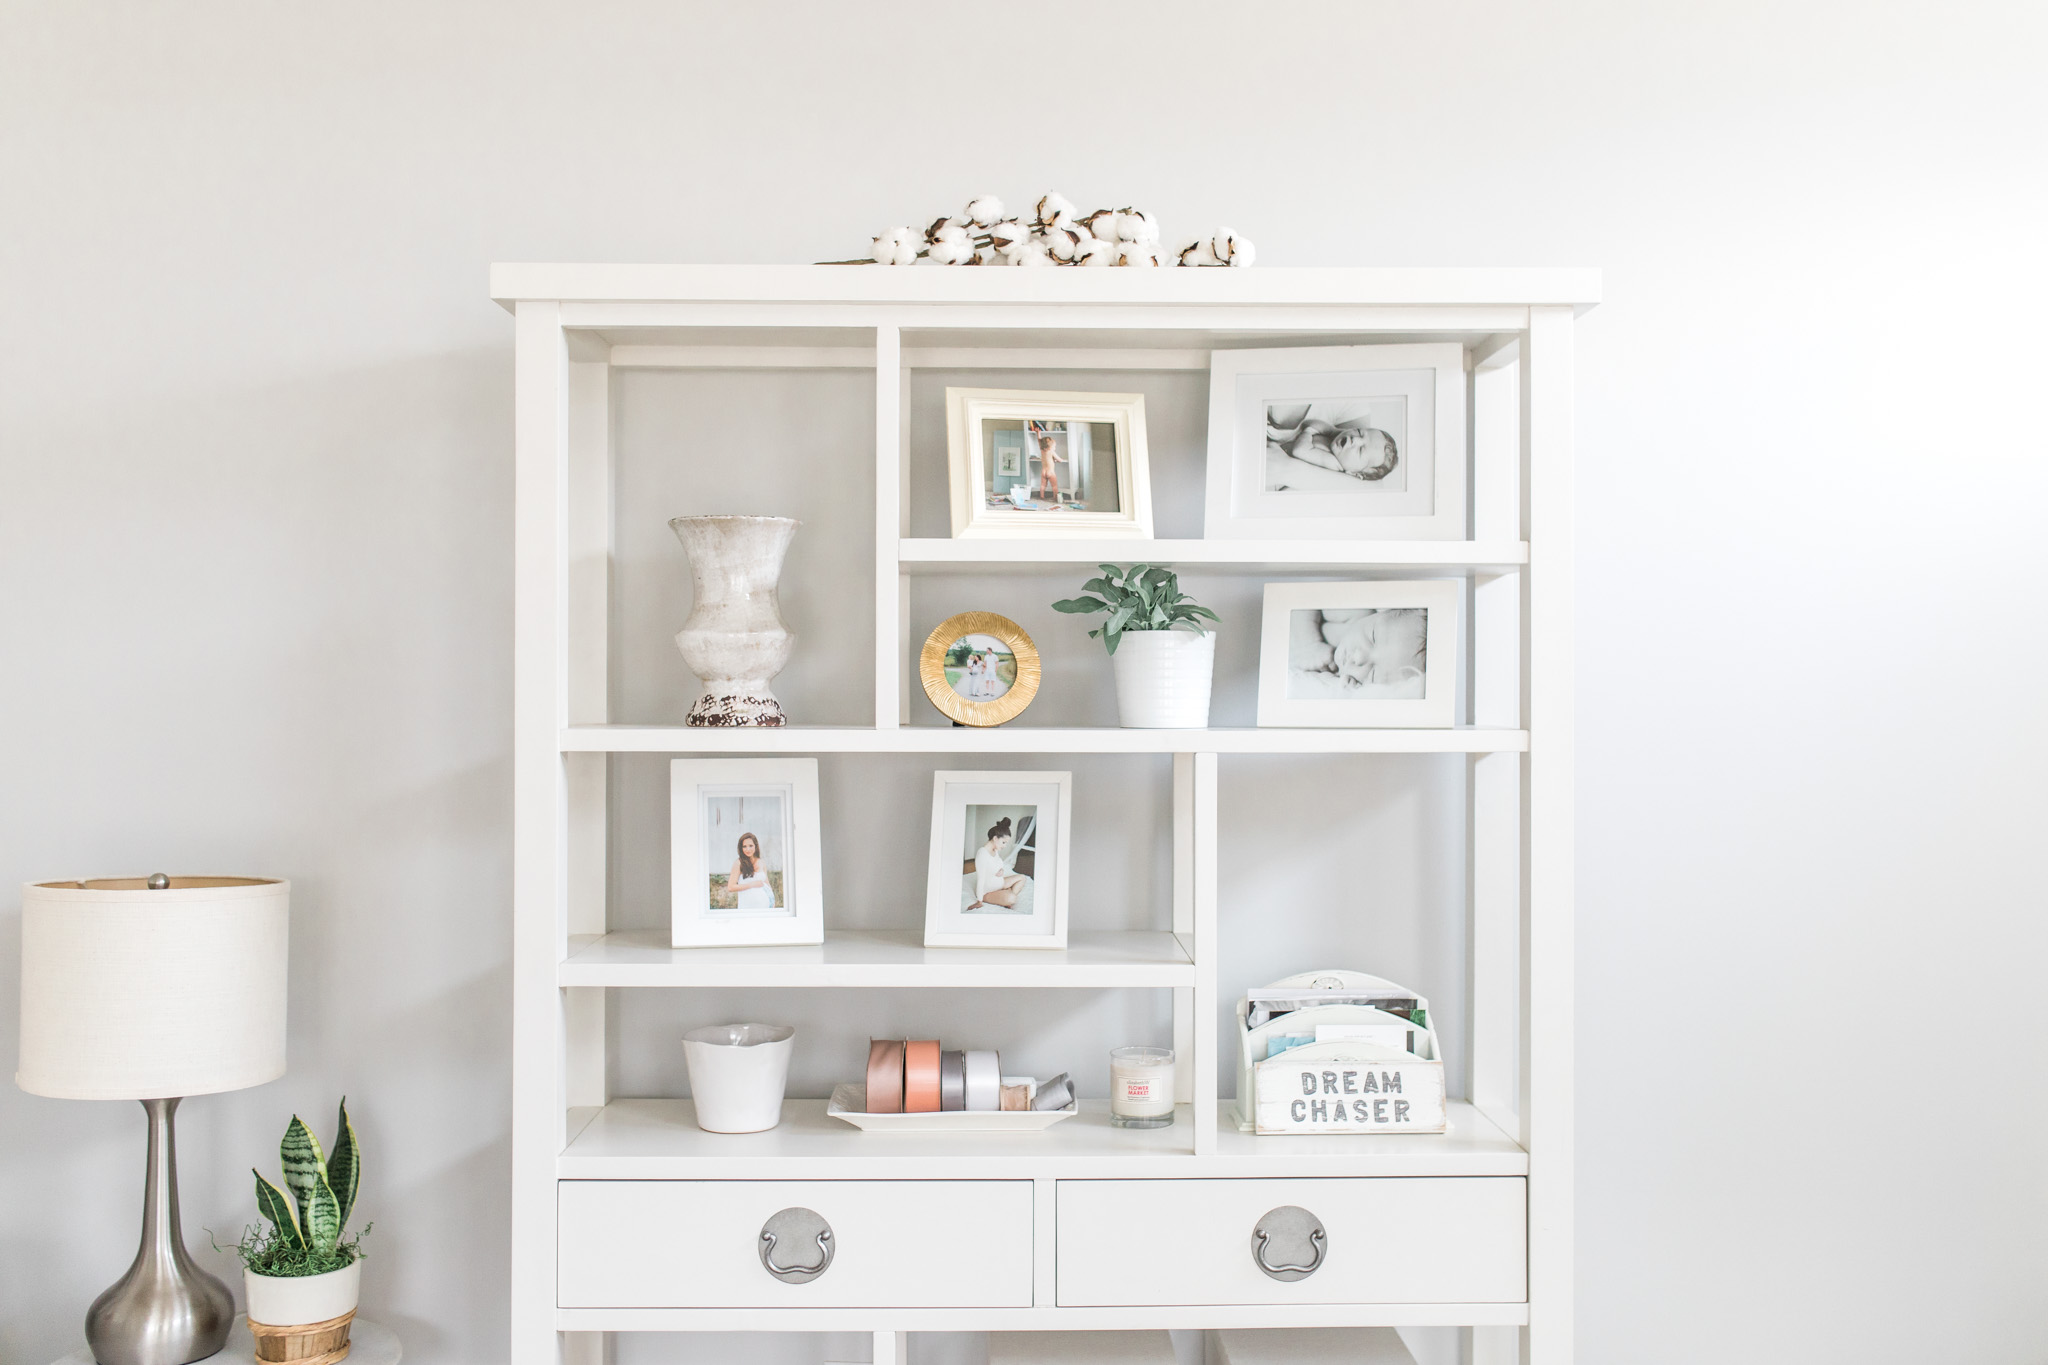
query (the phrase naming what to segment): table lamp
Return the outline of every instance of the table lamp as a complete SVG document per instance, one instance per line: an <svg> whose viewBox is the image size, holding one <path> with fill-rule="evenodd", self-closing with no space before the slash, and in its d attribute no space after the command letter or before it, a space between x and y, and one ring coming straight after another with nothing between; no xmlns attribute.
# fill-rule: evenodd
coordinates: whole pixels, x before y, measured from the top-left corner
<svg viewBox="0 0 2048 1365"><path fill-rule="evenodd" d="M157 876L39 883L24 885L20 1051L16 1082L25 1092L58 1098L142 1101L149 1120L142 1235L139 1250L127 1273L93 1302L85 1322L87 1342L98 1365L185 1365L221 1351L234 1315L228 1286L193 1262L181 1238L173 1120L180 1098L253 1086L280 1077L285 1069L288 882L236 877Z"/></svg>

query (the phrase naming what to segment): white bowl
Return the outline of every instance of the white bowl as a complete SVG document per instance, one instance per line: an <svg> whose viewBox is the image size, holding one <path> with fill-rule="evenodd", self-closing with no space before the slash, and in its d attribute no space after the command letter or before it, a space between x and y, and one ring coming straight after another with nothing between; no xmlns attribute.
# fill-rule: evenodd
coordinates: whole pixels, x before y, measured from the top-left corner
<svg viewBox="0 0 2048 1365"><path fill-rule="evenodd" d="M313 1276L287 1277L259 1275L245 1268L244 1277L247 1314L253 1321L273 1326L298 1326L329 1321L357 1308L362 1260L358 1259L337 1270Z"/></svg>
<svg viewBox="0 0 2048 1365"><path fill-rule="evenodd" d="M685 1033L683 1041L698 1125L708 1132L747 1133L768 1130L778 1125L795 1031L793 1026L746 1023L704 1027Z"/></svg>

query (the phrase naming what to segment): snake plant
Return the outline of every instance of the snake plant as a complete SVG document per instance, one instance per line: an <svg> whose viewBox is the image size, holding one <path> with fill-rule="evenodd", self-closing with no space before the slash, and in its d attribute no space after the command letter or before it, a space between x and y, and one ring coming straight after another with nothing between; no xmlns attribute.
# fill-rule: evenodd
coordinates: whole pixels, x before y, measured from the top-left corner
<svg viewBox="0 0 2048 1365"><path fill-rule="evenodd" d="M361 1165L360 1148L346 1110L345 1096L341 1103L336 1136L331 1153L324 1154L318 1140L304 1122L294 1114L280 1147L284 1190L253 1170L258 1209L271 1224L268 1233L252 1228L239 1247L246 1265L255 1273L276 1276L316 1275L347 1266L359 1255L361 1234L344 1242L343 1236L360 1184Z"/></svg>

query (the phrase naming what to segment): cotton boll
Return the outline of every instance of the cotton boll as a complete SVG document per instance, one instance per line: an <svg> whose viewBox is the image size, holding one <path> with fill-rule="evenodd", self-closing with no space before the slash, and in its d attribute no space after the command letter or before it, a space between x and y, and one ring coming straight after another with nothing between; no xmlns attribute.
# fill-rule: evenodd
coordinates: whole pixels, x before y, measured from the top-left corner
<svg viewBox="0 0 2048 1365"><path fill-rule="evenodd" d="M976 226L988 227L996 223L1004 217L1004 208L1000 199L992 195L984 195L971 200L964 210L964 215Z"/></svg>
<svg viewBox="0 0 2048 1365"><path fill-rule="evenodd" d="M992 243L977 244L974 254L974 263L981 265L1001 265L1007 263L1002 252Z"/></svg>
<svg viewBox="0 0 2048 1365"><path fill-rule="evenodd" d="M1228 264L1234 267L1249 267L1254 264L1256 253L1255 245L1247 239L1233 236L1233 252Z"/></svg>
<svg viewBox="0 0 2048 1365"><path fill-rule="evenodd" d="M1076 260L1083 266L1110 266L1116 264L1117 250L1113 243L1094 237L1087 237L1078 242Z"/></svg>
<svg viewBox="0 0 2048 1365"><path fill-rule="evenodd" d="M1211 266L1220 264L1215 255L1209 239L1198 239L1185 243L1176 254L1179 265L1193 267Z"/></svg>
<svg viewBox="0 0 2048 1365"><path fill-rule="evenodd" d="M1014 219L1006 219L990 224L988 234L998 248L1009 249L1026 240L1030 235L1030 228Z"/></svg>
<svg viewBox="0 0 2048 1365"><path fill-rule="evenodd" d="M1254 252L1250 244L1240 237L1231 228L1219 228L1211 242L1211 249L1220 264L1249 266ZM1242 263L1235 258L1241 254L1245 255Z"/></svg>
<svg viewBox="0 0 2048 1365"><path fill-rule="evenodd" d="M926 260L938 265L963 265L972 262L975 257L975 249L964 233L956 231L956 235L952 237L943 236L928 249Z"/></svg>
<svg viewBox="0 0 2048 1365"><path fill-rule="evenodd" d="M1056 193L1047 193L1037 202L1036 215L1038 224L1042 227L1049 227L1056 224L1062 224L1075 214L1075 206L1063 196Z"/></svg>
<svg viewBox="0 0 2048 1365"><path fill-rule="evenodd" d="M928 240L934 244L948 243L971 244L966 228L950 220L942 219L928 231Z"/></svg>
<svg viewBox="0 0 2048 1365"><path fill-rule="evenodd" d="M916 260L916 235L909 227L895 227L873 238L873 258L880 264L900 264L908 262L899 258L907 255L908 260Z"/></svg>
<svg viewBox="0 0 2048 1365"><path fill-rule="evenodd" d="M1151 214L1140 211L1128 211L1120 216L1119 229L1124 239L1149 244L1158 244L1160 237L1160 231L1157 221Z"/></svg>
<svg viewBox="0 0 2048 1365"><path fill-rule="evenodd" d="M1160 264L1159 256L1155 248L1143 243L1133 242L1126 242L1119 248L1117 264L1128 267L1152 267Z"/></svg>
<svg viewBox="0 0 2048 1365"><path fill-rule="evenodd" d="M1009 264L1019 267L1047 267L1055 264L1054 260L1042 245L1036 241L1027 240L1019 243L1007 253Z"/></svg>
<svg viewBox="0 0 2048 1365"><path fill-rule="evenodd" d="M1050 256L1057 261L1071 263L1077 258L1080 235L1077 231L1063 226L1053 226L1038 235L1034 240L1044 247Z"/></svg>

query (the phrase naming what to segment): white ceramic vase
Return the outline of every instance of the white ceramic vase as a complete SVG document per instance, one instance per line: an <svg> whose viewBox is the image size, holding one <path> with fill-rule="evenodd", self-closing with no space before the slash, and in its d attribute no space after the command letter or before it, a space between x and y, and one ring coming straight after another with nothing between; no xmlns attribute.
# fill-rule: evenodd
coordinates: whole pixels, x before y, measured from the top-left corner
<svg viewBox="0 0 2048 1365"><path fill-rule="evenodd" d="M695 598L691 614L675 640L685 662L704 682L705 691L687 714L687 726L785 726L786 717L769 684L790 658L795 638L780 619L777 586L785 554L800 522L782 517L724 515L674 518L668 523L690 556Z"/></svg>
<svg viewBox="0 0 2048 1365"><path fill-rule="evenodd" d="M1214 631L1163 630L1122 633L1113 661L1121 726L1125 728L1207 728L1212 686L1215 639Z"/></svg>
<svg viewBox="0 0 2048 1365"><path fill-rule="evenodd" d="M358 1258L345 1267L319 1275L292 1277L258 1275L245 1267L244 1279L247 1315L256 1322L274 1326L298 1326L327 1322L357 1308L362 1262Z"/></svg>
<svg viewBox="0 0 2048 1365"><path fill-rule="evenodd" d="M779 1122L795 1031L793 1026L746 1024L708 1026L685 1033L683 1041L697 1123L707 1131L723 1133L759 1132L774 1128Z"/></svg>

